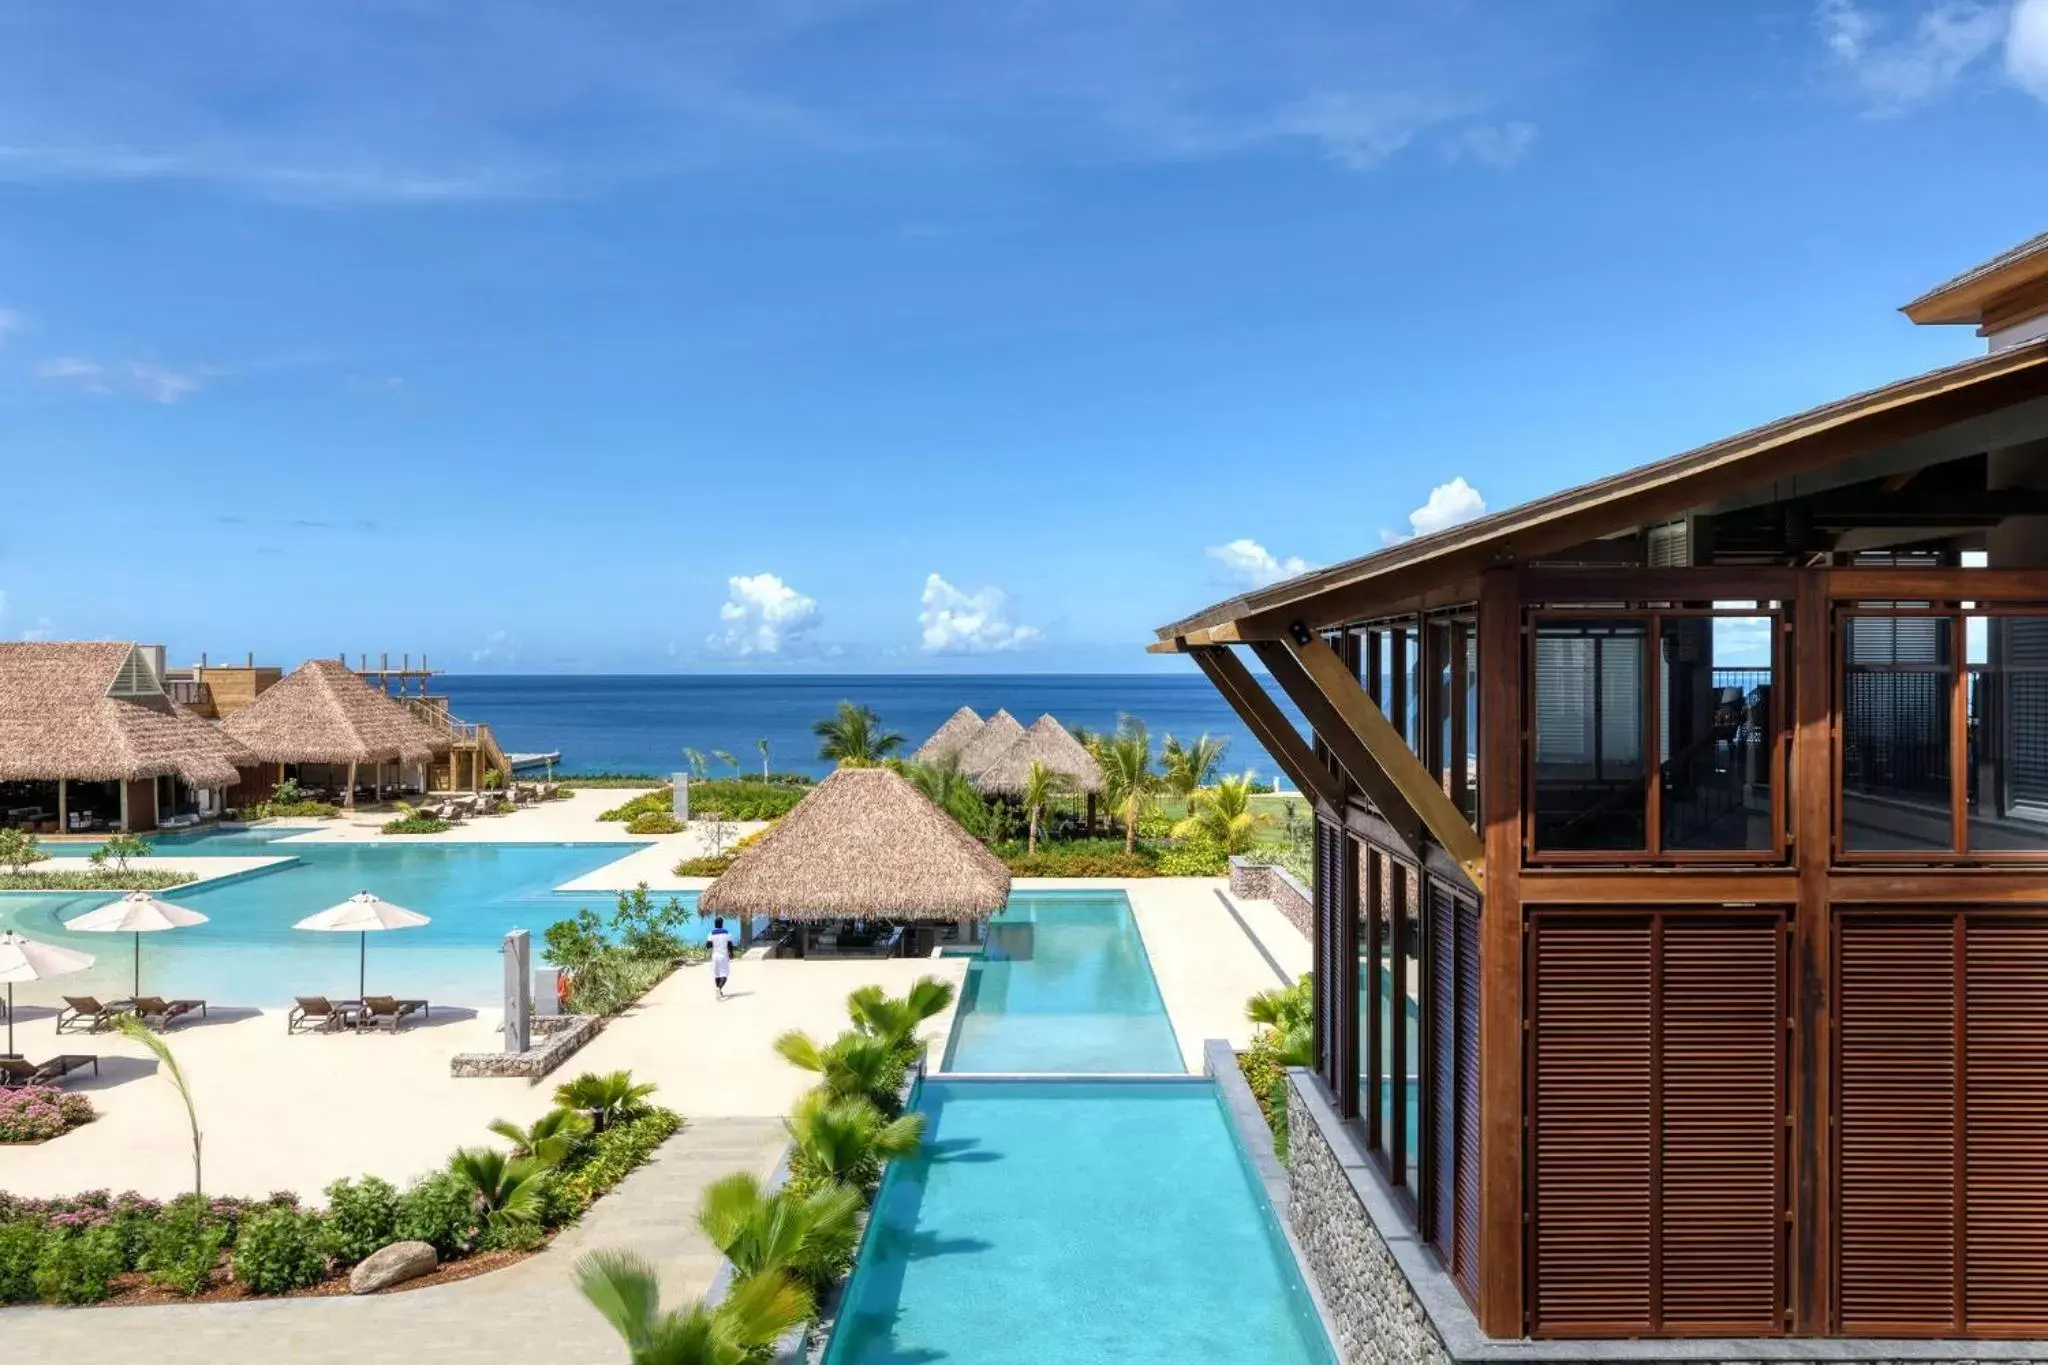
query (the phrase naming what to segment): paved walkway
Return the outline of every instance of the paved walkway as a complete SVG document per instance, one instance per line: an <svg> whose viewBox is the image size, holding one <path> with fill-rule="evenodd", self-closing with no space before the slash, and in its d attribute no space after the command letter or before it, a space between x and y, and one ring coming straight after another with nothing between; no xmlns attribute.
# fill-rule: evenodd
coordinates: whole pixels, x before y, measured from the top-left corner
<svg viewBox="0 0 2048 1365"><path fill-rule="evenodd" d="M514 1266L453 1284L367 1297L117 1309L0 1309L0 1351L15 1361L147 1358L151 1365L358 1365L362 1361L425 1360L444 1365L542 1359L579 1362L623 1361L626 1353L609 1325L585 1302L573 1284L573 1261L592 1249L627 1249L647 1257L660 1269L664 1304L680 1305L708 1289L720 1259L694 1228L700 1190L734 1170L749 1169L766 1178L780 1156L785 1138L778 1120L725 1118L694 1121L546 1251Z"/></svg>

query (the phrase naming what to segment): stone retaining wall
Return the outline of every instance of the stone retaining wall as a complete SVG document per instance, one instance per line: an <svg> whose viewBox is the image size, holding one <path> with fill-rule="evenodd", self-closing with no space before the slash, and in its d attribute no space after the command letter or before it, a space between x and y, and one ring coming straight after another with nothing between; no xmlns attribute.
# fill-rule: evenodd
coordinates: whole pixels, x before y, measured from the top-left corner
<svg viewBox="0 0 2048 1365"><path fill-rule="evenodd" d="M605 1021L599 1016L577 1015L535 1016L532 1022L533 1047L521 1053L498 1052L457 1054L451 1058L451 1075L458 1078L502 1077L522 1077L534 1081L546 1075L587 1044L600 1032Z"/></svg>
<svg viewBox="0 0 2048 1365"><path fill-rule="evenodd" d="M1240 899L1270 900L1304 937L1312 938L1312 904L1310 893L1285 869L1276 865L1250 862L1239 855L1229 859L1229 886L1231 894Z"/></svg>

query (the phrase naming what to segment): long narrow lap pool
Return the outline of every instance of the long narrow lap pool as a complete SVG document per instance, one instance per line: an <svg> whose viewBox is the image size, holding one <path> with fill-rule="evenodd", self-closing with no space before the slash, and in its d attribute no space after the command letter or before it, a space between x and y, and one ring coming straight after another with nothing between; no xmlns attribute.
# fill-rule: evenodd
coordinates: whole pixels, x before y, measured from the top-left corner
<svg viewBox="0 0 2048 1365"><path fill-rule="evenodd" d="M891 1166L826 1358L827 1365L886 1365L946 1361L990 1365L1328 1365L1334 1359L1286 1243L1238 1145L1213 1084L1201 1082L926 1080L916 1103L928 1122L924 1151Z"/></svg>

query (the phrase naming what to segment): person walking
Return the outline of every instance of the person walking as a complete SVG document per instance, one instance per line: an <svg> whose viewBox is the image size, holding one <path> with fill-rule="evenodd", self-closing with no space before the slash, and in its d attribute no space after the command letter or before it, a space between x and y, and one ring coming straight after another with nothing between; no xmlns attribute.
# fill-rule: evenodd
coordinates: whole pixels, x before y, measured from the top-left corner
<svg viewBox="0 0 2048 1365"><path fill-rule="evenodd" d="M715 918L707 941L711 954L711 965L715 988L719 999L724 999L726 995L725 987L730 976L732 938L724 927L722 917Z"/></svg>

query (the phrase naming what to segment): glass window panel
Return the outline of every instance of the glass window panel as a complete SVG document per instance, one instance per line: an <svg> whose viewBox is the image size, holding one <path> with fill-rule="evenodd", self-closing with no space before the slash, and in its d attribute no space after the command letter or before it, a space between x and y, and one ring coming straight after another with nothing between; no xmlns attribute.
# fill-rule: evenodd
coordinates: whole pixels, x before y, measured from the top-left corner
<svg viewBox="0 0 2048 1365"><path fill-rule="evenodd" d="M1380 1081L1375 1102L1379 1108L1380 1149L1382 1156L1390 1162L1394 1129L1393 1110L1394 1085L1393 1034L1391 1011L1394 994L1391 986L1394 955L1393 932L1393 868L1391 860L1382 857L1378 860L1381 915L1378 927L1379 944L1375 959L1375 978L1379 984L1379 1015L1375 1030L1378 1046L1378 1074Z"/></svg>
<svg viewBox="0 0 2048 1365"><path fill-rule="evenodd" d="M1659 648L1661 847L1668 851L1770 851L1774 846L1772 819L1772 619L1768 617L1666 617L1661 622Z"/></svg>
<svg viewBox="0 0 2048 1365"><path fill-rule="evenodd" d="M1378 875L1381 860L1362 844L1359 849L1358 909L1357 1038L1358 1093L1361 1116L1366 1117L1381 1100L1375 1090L1374 1077L1384 1072L1376 1063L1376 1051L1381 1045L1376 1021L1373 1016L1373 984L1378 981L1385 950L1375 930L1375 909L1384 903Z"/></svg>
<svg viewBox="0 0 2048 1365"><path fill-rule="evenodd" d="M1535 641L1535 732L1533 774L1536 845L1542 850L1633 850L1647 847L1647 771L1644 748L1647 623L1640 620L1539 623Z"/></svg>
<svg viewBox="0 0 2048 1365"><path fill-rule="evenodd" d="M1843 620L1844 686L1842 717L1844 848L1853 851L1947 851L1953 848L1951 754L1952 616L1852 616Z"/></svg>
<svg viewBox="0 0 2048 1365"><path fill-rule="evenodd" d="M1403 907L1403 956L1399 964L1402 985L1399 995L1403 1012L1404 1036L1402 1070L1404 1080L1402 1108L1405 1131L1405 1169L1400 1182L1412 1190L1419 1188L1420 1154L1420 1042L1421 1026L1420 1003L1421 955L1420 878L1412 872L1408 875Z"/></svg>
<svg viewBox="0 0 2048 1365"><path fill-rule="evenodd" d="M1970 679L1967 790L1970 850L2048 852L2048 616L1979 617L1966 619Z"/></svg>

